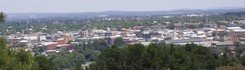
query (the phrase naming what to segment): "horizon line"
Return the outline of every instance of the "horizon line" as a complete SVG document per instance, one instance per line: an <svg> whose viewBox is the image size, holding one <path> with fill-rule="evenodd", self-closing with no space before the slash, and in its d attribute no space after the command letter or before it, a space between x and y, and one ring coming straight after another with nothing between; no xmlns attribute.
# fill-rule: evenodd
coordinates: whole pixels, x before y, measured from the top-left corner
<svg viewBox="0 0 245 70"><path fill-rule="evenodd" d="M63 14L68 13L94 13L109 12L168 12L182 10L204 10L202 11L211 10L221 10L236 9L245 9L245 7L220 7L218 8L210 8L202 9L188 8L175 9L171 10L134 10L136 11L132 10L113 10L99 11L87 11L81 12L77 11L71 12L67 12L65 11L61 12L55 11L57 12L50 12L52 11L48 12L33 12L35 11L31 12L13 12L7 13L9 12L5 12L3 13L10 14L30 14L34 13L32 14L37 13L48 13L46 14L51 13L65 13ZM2 12L1 10L0 12Z"/></svg>

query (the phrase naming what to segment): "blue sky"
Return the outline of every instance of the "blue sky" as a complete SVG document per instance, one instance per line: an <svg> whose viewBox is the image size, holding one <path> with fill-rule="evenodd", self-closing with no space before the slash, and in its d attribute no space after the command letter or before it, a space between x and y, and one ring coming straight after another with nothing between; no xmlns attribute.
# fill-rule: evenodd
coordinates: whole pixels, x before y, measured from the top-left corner
<svg viewBox="0 0 245 70"><path fill-rule="evenodd" d="M111 11L164 11L168 10L185 9L206 9L213 8L232 7L240 7L245 8L245 0L0 0L0 11L2 11L8 13L23 13L42 12L92 12Z"/></svg>

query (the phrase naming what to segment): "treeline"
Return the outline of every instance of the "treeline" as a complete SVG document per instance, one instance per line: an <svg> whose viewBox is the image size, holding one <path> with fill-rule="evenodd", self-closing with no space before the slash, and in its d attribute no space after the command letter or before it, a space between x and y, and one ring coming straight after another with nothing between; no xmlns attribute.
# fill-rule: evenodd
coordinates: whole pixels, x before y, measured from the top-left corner
<svg viewBox="0 0 245 70"><path fill-rule="evenodd" d="M148 46L144 46L140 44L135 44L137 45L131 45L127 47L123 48L121 48L113 47L102 52L98 57L95 63L90 65L89 70L215 70L215 69L219 70L223 70L228 69L228 70L233 69L244 70L245 68L240 64L243 63L241 64L245 63L243 58L241 61L236 58L233 54L226 52L223 53L225 54L215 54L216 50L210 50L210 48L205 47L196 45L194 44L188 44L184 46L173 45L159 46L161 45L152 44Z"/></svg>

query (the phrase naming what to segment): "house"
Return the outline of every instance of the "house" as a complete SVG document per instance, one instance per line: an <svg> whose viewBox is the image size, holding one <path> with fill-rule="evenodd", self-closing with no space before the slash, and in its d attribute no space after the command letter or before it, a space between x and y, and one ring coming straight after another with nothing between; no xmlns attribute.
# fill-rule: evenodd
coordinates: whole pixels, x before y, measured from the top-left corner
<svg viewBox="0 0 245 70"><path fill-rule="evenodd" d="M239 35L238 36L240 41L245 41L245 34L241 34Z"/></svg>
<svg viewBox="0 0 245 70"><path fill-rule="evenodd" d="M233 42L218 42L214 44L216 47L234 47L235 46Z"/></svg>
<svg viewBox="0 0 245 70"><path fill-rule="evenodd" d="M46 49L49 50L56 50L56 48L57 44L55 43L50 44L46 45Z"/></svg>

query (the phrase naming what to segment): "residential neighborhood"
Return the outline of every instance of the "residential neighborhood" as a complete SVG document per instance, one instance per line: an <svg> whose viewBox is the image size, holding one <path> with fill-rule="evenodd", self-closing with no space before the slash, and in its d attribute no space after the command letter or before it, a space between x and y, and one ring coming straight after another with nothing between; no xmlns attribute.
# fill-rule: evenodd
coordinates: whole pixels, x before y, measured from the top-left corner
<svg viewBox="0 0 245 70"><path fill-rule="evenodd" d="M37 47L42 47L46 49L44 53L42 54L49 55L49 53L55 53L59 52L63 49L66 49L73 50L74 46L78 44L81 44L81 42L88 42L94 40L102 40L106 41L109 45L114 45L116 37L117 38L121 38L123 42L129 45L131 44L135 44L139 43L144 45L146 46L152 43L171 44L181 45L190 44L192 43L207 47L228 47L232 50L233 48L234 50L237 43L240 45L245 45L245 39L244 41L245 35L245 29L240 26L242 25L231 26L219 25L210 23L205 25L204 27L200 28L193 29L184 27L184 25L179 23L175 23L176 28L172 29L167 28L167 26L160 25L150 26L136 26L129 28L123 28L120 30L115 29L117 28L97 29L78 30L76 31L58 31L52 34L48 33L41 32L37 32L26 34L19 32L7 36L7 40L10 46L14 46L21 45L27 49L25 50L32 50L32 48ZM191 24L197 24L195 23L187 23L188 25ZM245 23L245 22L238 23L241 24Z"/></svg>

